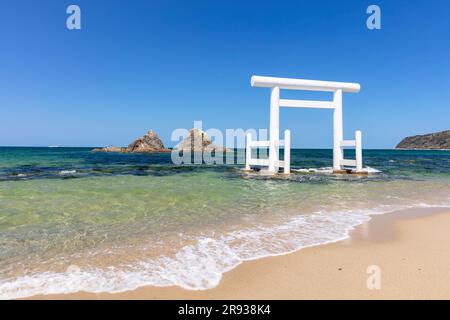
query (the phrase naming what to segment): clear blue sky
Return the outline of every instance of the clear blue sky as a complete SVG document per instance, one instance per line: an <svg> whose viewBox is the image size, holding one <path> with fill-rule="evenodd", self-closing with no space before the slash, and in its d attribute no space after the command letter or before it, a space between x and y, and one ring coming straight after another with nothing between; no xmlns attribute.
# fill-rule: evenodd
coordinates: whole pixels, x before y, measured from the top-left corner
<svg viewBox="0 0 450 320"><path fill-rule="evenodd" d="M223 0L127 1L1 0L0 19L0 145L19 145L42 146L53 144L68 146L82 146L125 145L148 130L155 129L170 147L170 133L176 128L191 128L194 120L203 120L204 128L263 128L268 126L269 90L249 87L252 74L338 81L359 82L362 88L361 93L344 95L344 124L346 138L351 138L355 129L362 129L365 148L391 148L406 135L426 133L450 128L450 0L410 1L405 0L373 1L354 0L336 1L241 1ZM294 147L331 147L332 116L329 110L282 109L281 126L292 130ZM66 7L71 4L80 5L82 12L82 30L69 31L66 27ZM382 30L366 29L366 8L371 4L378 4L382 11Z"/></svg>

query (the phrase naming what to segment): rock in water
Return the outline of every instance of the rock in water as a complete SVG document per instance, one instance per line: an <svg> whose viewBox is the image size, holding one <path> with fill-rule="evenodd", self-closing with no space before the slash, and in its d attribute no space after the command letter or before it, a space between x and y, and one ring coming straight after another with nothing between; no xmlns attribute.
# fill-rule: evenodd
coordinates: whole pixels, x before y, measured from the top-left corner
<svg viewBox="0 0 450 320"><path fill-rule="evenodd" d="M125 152L126 150L126 148L111 146L107 147L101 148L95 148L91 151L96 152Z"/></svg>
<svg viewBox="0 0 450 320"><path fill-rule="evenodd" d="M148 133L140 137L134 141L130 144L129 144L127 148L117 147L112 146L103 148L96 148L91 151L95 152L111 152L134 153L141 153L164 152L170 152L170 149L166 149L162 141L154 131L149 131Z"/></svg>
<svg viewBox="0 0 450 320"><path fill-rule="evenodd" d="M450 150L450 130L429 134L412 136L404 138L396 147L396 149L443 149Z"/></svg>
<svg viewBox="0 0 450 320"><path fill-rule="evenodd" d="M154 131L149 131L148 133L132 142L132 143L127 146L126 152L168 152L171 150L166 149L162 141Z"/></svg>
<svg viewBox="0 0 450 320"><path fill-rule="evenodd" d="M187 152L203 152L205 151L210 152L214 150L217 152L226 152L230 151L229 149L214 145L211 140L206 133L198 129L194 128L190 130L188 135L183 141L176 149Z"/></svg>

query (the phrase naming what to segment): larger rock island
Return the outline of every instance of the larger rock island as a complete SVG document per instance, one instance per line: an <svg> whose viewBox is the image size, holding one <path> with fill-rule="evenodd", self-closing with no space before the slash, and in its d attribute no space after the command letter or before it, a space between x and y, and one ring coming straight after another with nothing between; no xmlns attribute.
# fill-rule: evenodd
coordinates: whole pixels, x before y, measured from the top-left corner
<svg viewBox="0 0 450 320"><path fill-rule="evenodd" d="M395 148L398 149L413 149L444 150L450 150L450 129L445 131L428 134L412 136L404 138Z"/></svg>
<svg viewBox="0 0 450 320"><path fill-rule="evenodd" d="M122 147L114 147L114 146L102 148L96 148L91 151L95 152L111 152L134 153L144 153L167 152L171 152L171 150L166 148L165 147L162 141L157 134L153 131L149 131L144 135L138 138L130 144L126 148Z"/></svg>

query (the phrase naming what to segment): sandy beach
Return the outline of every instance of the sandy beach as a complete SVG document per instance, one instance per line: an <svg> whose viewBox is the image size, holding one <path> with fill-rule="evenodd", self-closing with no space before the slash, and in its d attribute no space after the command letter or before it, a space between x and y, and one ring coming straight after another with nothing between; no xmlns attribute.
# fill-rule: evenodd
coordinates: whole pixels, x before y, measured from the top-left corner
<svg viewBox="0 0 450 320"><path fill-rule="evenodd" d="M245 262L236 268L225 274L218 287L208 290L194 291L186 290L176 287L143 287L133 291L111 294L80 293L64 295L52 295L32 297L38 299L450 299L450 211L445 208L411 209L373 217L368 223L359 226L352 231L349 239L335 243L303 249L295 253ZM367 273L368 267L375 265L380 271L380 289L367 289L367 280L371 275Z"/></svg>

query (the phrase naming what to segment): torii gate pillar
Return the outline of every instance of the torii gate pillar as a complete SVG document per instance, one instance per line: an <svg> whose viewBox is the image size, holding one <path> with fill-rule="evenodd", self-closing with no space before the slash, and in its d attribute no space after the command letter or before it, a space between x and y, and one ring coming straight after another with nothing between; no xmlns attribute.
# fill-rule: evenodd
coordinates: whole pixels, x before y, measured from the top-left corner
<svg viewBox="0 0 450 320"><path fill-rule="evenodd" d="M343 140L343 127L342 104L342 89L337 89L333 94L333 102L334 106L333 113L333 170L336 171L341 170L341 162L343 159L343 150L341 144Z"/></svg>
<svg viewBox="0 0 450 320"><path fill-rule="evenodd" d="M280 89L277 85L271 89L270 108L270 123L269 142L270 140L269 149L269 164L268 171L273 173L278 172L278 167L275 162L279 159L279 149L276 145L276 142L279 141L279 111Z"/></svg>

